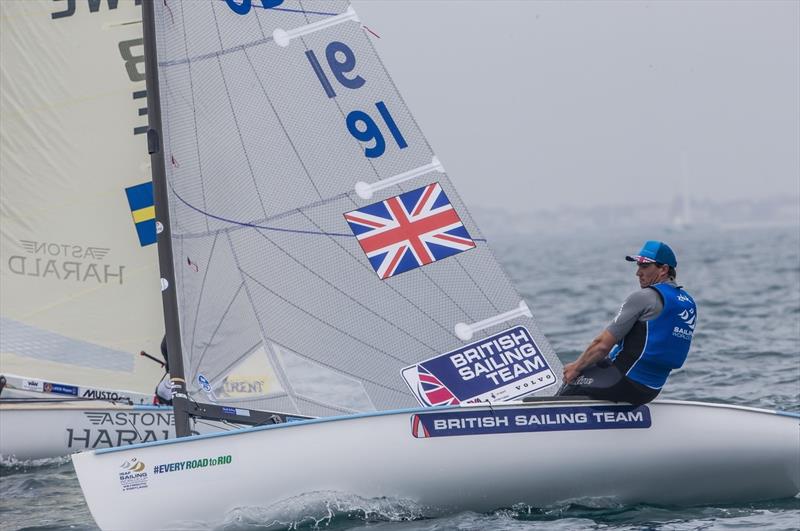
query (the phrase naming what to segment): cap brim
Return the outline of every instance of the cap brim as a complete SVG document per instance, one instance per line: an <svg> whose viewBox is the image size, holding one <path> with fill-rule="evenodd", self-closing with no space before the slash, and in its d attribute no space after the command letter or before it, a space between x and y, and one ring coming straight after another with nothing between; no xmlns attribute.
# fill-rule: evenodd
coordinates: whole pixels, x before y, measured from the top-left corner
<svg viewBox="0 0 800 531"><path fill-rule="evenodd" d="M639 255L635 255L633 256L627 256L624 258L628 261L640 263L654 263L657 261L651 258Z"/></svg>

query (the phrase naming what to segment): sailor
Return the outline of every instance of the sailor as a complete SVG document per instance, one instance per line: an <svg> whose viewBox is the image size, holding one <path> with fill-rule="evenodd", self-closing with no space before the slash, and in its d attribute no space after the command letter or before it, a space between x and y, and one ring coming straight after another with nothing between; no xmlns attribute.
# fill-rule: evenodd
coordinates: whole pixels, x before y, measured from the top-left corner
<svg viewBox="0 0 800 531"><path fill-rule="evenodd" d="M172 392L169 371L169 362L167 348L166 335L164 335L160 348L164 361L165 374L157 386L155 391L154 404L159 405L172 405Z"/></svg>
<svg viewBox="0 0 800 531"><path fill-rule="evenodd" d="M671 371L682 366L687 357L695 328L697 310L693 298L675 282L677 261L673 251L667 244L659 241L647 241L637 255L626 256L626 260L637 263L636 272L641 288L626 299L616 316L604 331L596 337L576 361L565 365L563 376L565 384L560 395L581 395L593 398L640 405L651 401L658 395Z"/></svg>

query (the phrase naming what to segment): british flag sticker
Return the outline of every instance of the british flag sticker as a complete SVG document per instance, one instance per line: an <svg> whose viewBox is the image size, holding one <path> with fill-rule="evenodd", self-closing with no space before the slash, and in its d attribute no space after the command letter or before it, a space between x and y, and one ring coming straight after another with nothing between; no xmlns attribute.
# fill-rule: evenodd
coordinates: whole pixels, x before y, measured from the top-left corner
<svg viewBox="0 0 800 531"><path fill-rule="evenodd" d="M344 214L346 220L373 268L381 279L387 279L393 276L431 263L465 251L476 246L456 211L438 182L407 192Z"/></svg>

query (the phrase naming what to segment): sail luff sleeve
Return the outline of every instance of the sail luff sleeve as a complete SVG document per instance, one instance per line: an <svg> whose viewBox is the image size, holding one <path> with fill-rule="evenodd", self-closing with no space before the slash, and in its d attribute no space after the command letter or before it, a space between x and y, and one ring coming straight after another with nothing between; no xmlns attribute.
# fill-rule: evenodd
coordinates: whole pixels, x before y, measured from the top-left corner
<svg viewBox="0 0 800 531"><path fill-rule="evenodd" d="M160 89L158 81L157 54L157 41L152 0L145 0L142 5L148 109L148 150L150 154L157 221L159 225L158 244L159 265L162 281L162 300L173 396L176 433L178 437L191 435L187 412L188 408L180 334L178 299L174 272L170 217L162 136Z"/></svg>

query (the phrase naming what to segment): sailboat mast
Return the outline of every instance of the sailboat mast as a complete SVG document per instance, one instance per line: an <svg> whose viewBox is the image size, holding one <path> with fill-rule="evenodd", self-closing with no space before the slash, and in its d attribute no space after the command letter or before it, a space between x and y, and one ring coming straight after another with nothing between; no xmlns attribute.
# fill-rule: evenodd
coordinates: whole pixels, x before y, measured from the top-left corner
<svg viewBox="0 0 800 531"><path fill-rule="evenodd" d="M142 4L148 120L149 124L147 136L151 165L155 209L160 228L157 240L160 273L162 280L162 300L171 379L176 432L178 438L191 435L188 410L189 404L185 379L181 346L171 236L169 217L168 196L164 156L162 152L160 98L158 75L153 0L145 0Z"/></svg>

